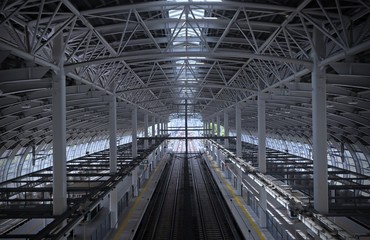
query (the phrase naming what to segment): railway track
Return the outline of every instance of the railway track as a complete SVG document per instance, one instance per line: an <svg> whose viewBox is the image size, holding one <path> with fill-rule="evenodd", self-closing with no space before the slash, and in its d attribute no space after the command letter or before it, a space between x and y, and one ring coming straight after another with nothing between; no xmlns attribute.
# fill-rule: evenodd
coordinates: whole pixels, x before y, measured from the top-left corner
<svg viewBox="0 0 370 240"><path fill-rule="evenodd" d="M208 169L201 158L200 154L192 154L188 156L180 152L184 147L184 141L178 141L174 146L175 153L171 158L158 185L149 205L134 239L231 239L243 239L241 234L232 218L221 194ZM196 142L189 141L189 152L196 152Z"/></svg>

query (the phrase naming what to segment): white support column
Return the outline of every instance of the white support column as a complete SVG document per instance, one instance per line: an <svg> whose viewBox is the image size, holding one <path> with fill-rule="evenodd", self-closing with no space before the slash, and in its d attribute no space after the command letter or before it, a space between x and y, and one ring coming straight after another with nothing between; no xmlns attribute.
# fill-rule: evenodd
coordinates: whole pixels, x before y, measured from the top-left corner
<svg viewBox="0 0 370 240"><path fill-rule="evenodd" d="M206 132L207 125L205 120L203 123L203 136L206 137L207 135L207 130Z"/></svg>
<svg viewBox="0 0 370 240"><path fill-rule="evenodd" d="M217 136L220 137L221 135L220 120L220 114L217 114L217 119L216 117L217 125ZM217 142L220 143L221 139L217 139Z"/></svg>
<svg viewBox="0 0 370 240"><path fill-rule="evenodd" d="M224 111L224 131L225 137L228 137L229 135L229 116L227 111L225 109ZM225 139L224 142L225 148L229 148L229 139Z"/></svg>
<svg viewBox="0 0 370 240"><path fill-rule="evenodd" d="M109 121L110 149L110 173L116 173L117 169L117 112L116 99L116 95L114 92L110 99L109 106Z"/></svg>
<svg viewBox="0 0 370 240"><path fill-rule="evenodd" d="M260 172L265 173L266 173L266 130L265 109L265 99L263 94L260 90L258 93L258 165Z"/></svg>
<svg viewBox="0 0 370 240"><path fill-rule="evenodd" d="M160 125L161 121L159 118L157 121L157 136L160 137L161 135L160 134L161 130Z"/></svg>
<svg viewBox="0 0 370 240"><path fill-rule="evenodd" d="M150 176L150 168L151 164L150 163L149 158L147 158L147 163L146 168L144 174L145 179L148 180Z"/></svg>
<svg viewBox="0 0 370 240"><path fill-rule="evenodd" d="M207 130L208 128L207 132L207 136L211 136L212 133L211 128L211 119L207 120Z"/></svg>
<svg viewBox="0 0 370 240"><path fill-rule="evenodd" d="M152 138L152 144L156 143L155 142L155 138L154 140L155 134L155 127L156 123L154 115L152 118L152 136L153 140Z"/></svg>
<svg viewBox="0 0 370 240"><path fill-rule="evenodd" d="M138 188L138 167L136 167L132 170L131 174L132 180L133 192L133 196L136 197L138 196L139 189Z"/></svg>
<svg viewBox="0 0 370 240"><path fill-rule="evenodd" d="M219 161L218 160L218 150L214 145L213 150L213 152L212 157L215 162Z"/></svg>
<svg viewBox="0 0 370 240"><path fill-rule="evenodd" d="M161 130L160 134L161 132L161 137L163 137L164 133L164 127L163 118L161 121Z"/></svg>
<svg viewBox="0 0 370 240"><path fill-rule="evenodd" d="M111 220L111 228L115 229L116 228L118 227L118 193L117 188L113 188L110 194L110 203L109 208L110 206Z"/></svg>
<svg viewBox="0 0 370 240"><path fill-rule="evenodd" d="M266 228L267 224L267 219L266 215L267 209L267 193L265 188L262 184L262 186L260 186L258 190L259 192L259 209L258 207L259 213L259 226L262 228Z"/></svg>
<svg viewBox="0 0 370 240"><path fill-rule="evenodd" d="M237 181L236 194L240 196L242 195L242 186L243 172L240 167L239 169L238 167L237 172Z"/></svg>
<svg viewBox="0 0 370 240"><path fill-rule="evenodd" d="M132 157L135 158L137 157L137 107L135 106L132 112Z"/></svg>
<svg viewBox="0 0 370 240"><path fill-rule="evenodd" d="M64 69L63 64L64 66L63 38L62 34L60 34L54 39L53 50L53 58L58 63L59 71L54 71L52 78L52 104L53 146L53 215L60 215L66 211L67 207L67 187L66 164L66 85Z"/></svg>
<svg viewBox="0 0 370 240"><path fill-rule="evenodd" d="M149 156L150 160L152 164L152 168L153 170L156 166L156 163L153 151Z"/></svg>
<svg viewBox="0 0 370 240"><path fill-rule="evenodd" d="M326 82L325 69L319 67L319 57L324 55L325 51L323 35L318 31L314 31L314 40L315 48L317 52L313 52L313 70L311 74L312 80L312 86L313 90L312 95L312 108L313 152L313 164L314 186L314 209L323 214L328 213L328 172L327 149L327 132L326 99Z"/></svg>
<svg viewBox="0 0 370 240"><path fill-rule="evenodd" d="M147 138L148 138L148 111L146 111L144 115L144 137ZM148 139L144 139L144 149L148 149Z"/></svg>
<svg viewBox="0 0 370 240"><path fill-rule="evenodd" d="M216 150L217 152L217 147L216 149L215 145L212 144L212 160L215 161L216 161L217 157L216 154L217 154Z"/></svg>
<svg viewBox="0 0 370 240"><path fill-rule="evenodd" d="M241 110L239 104L236 104L236 156L238 157L242 157L242 152L241 135Z"/></svg>
<svg viewBox="0 0 370 240"><path fill-rule="evenodd" d="M110 150L110 173L113 174L117 172L117 116L116 95L114 91L109 103L109 118ZM118 199L117 189L115 188L111 191L109 201L110 199L110 205L109 205L111 216L111 227L113 228L117 228L118 216L118 207L117 203Z"/></svg>
<svg viewBox="0 0 370 240"><path fill-rule="evenodd" d="M205 128L204 132L205 136L208 136L208 132L209 124L207 119L205 122Z"/></svg>
<svg viewBox="0 0 370 240"><path fill-rule="evenodd" d="M224 160L225 162L225 157L221 151L219 151L218 162L217 166L220 168L221 168L221 165Z"/></svg>
<svg viewBox="0 0 370 240"><path fill-rule="evenodd" d="M215 127L214 129L215 121L213 117L211 120L212 134L211 132L212 136L213 138L215 135Z"/></svg>
<svg viewBox="0 0 370 240"><path fill-rule="evenodd" d="M164 126L163 119L161 119L160 126L161 124L160 133L161 137L163 137L164 133Z"/></svg>
<svg viewBox="0 0 370 240"><path fill-rule="evenodd" d="M204 123L204 136L208 136L208 129L207 131L208 127L208 120L205 120Z"/></svg>

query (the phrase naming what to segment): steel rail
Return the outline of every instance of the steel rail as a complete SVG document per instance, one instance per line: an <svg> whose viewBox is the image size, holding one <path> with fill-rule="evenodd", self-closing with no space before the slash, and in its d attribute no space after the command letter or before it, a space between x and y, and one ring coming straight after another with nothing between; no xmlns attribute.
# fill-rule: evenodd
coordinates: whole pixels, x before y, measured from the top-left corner
<svg viewBox="0 0 370 240"><path fill-rule="evenodd" d="M203 237L203 239L208 239L207 234L206 228L206 224L204 220L203 211L202 212L201 202L198 185L198 181L194 173L195 172L193 164L191 162L190 166L193 173L192 176L193 174L194 189L197 206L197 211L199 215L198 220L200 224L200 231Z"/></svg>

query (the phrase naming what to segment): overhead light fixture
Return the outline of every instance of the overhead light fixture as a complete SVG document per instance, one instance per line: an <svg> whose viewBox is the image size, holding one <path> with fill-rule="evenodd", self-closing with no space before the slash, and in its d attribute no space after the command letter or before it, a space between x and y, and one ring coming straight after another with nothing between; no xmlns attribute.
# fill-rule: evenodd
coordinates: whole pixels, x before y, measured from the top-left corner
<svg viewBox="0 0 370 240"><path fill-rule="evenodd" d="M329 108L333 108L335 106L331 104L327 104L326 107Z"/></svg>
<svg viewBox="0 0 370 240"><path fill-rule="evenodd" d="M21 108L24 109L28 109L32 107L28 104L25 104L24 106L23 104Z"/></svg>

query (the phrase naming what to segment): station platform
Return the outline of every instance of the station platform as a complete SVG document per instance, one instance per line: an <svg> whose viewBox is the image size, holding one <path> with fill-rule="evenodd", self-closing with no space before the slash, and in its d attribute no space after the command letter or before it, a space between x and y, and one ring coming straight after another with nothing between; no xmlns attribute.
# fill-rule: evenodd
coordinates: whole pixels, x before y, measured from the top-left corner
<svg viewBox="0 0 370 240"><path fill-rule="evenodd" d="M153 172L142 188L139 191L139 195L129 201L128 206L118 221L117 228L112 230L105 238L105 240L126 240L133 239L148 205L165 166L170 157L169 154L165 154L162 158L158 163Z"/></svg>

